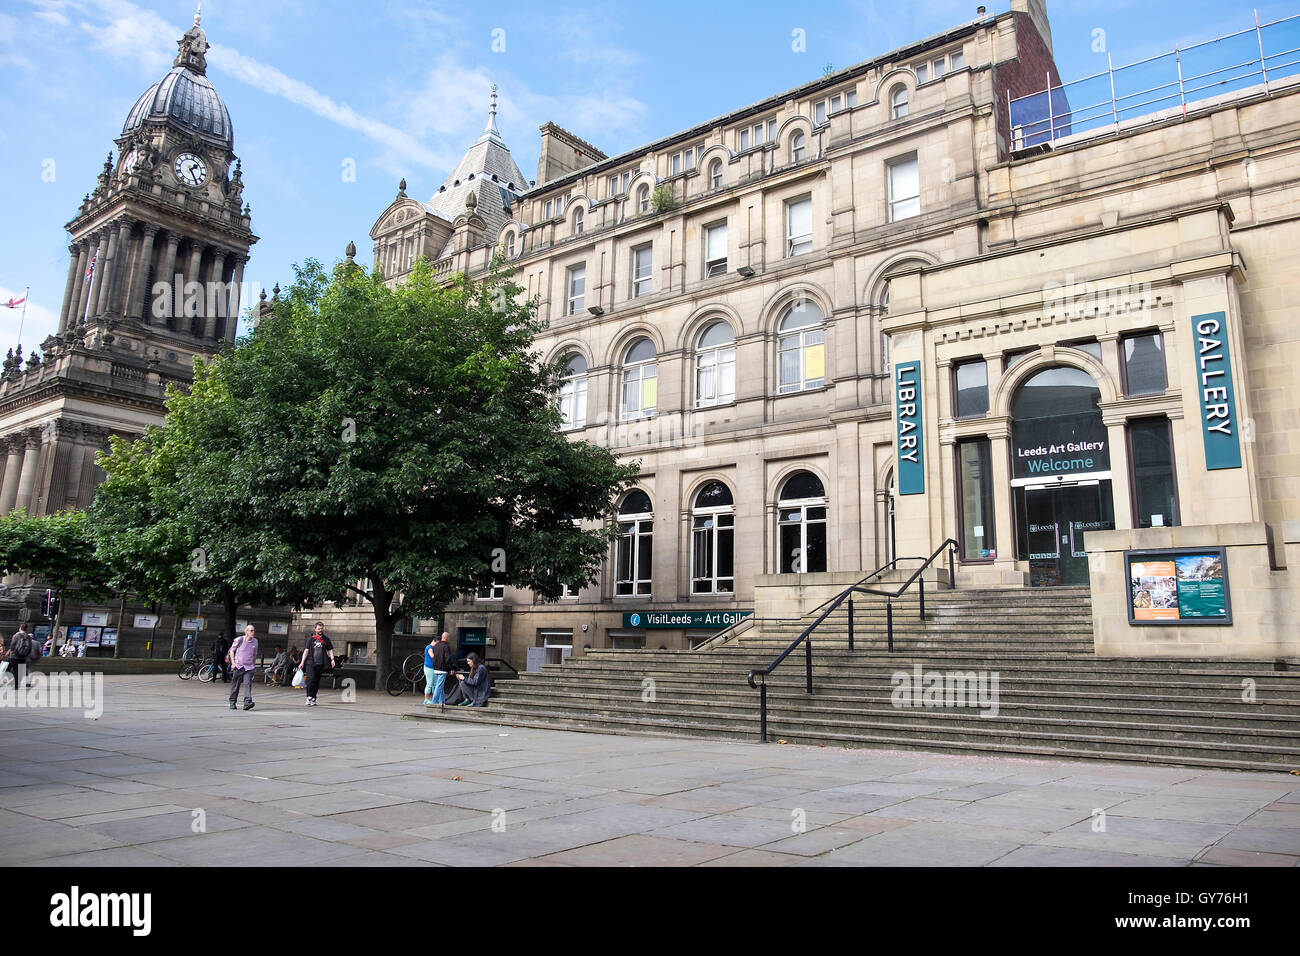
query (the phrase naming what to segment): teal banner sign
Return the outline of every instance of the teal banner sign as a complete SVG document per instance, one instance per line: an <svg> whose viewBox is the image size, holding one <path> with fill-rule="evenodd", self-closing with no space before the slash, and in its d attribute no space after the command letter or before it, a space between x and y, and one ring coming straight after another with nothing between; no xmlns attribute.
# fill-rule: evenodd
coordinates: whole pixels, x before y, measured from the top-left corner
<svg viewBox="0 0 1300 956"><path fill-rule="evenodd" d="M1209 470L1238 468L1242 465L1225 312L1192 316L1196 344L1197 378L1203 429L1206 466Z"/></svg>
<svg viewBox="0 0 1300 956"><path fill-rule="evenodd" d="M897 444L896 448L898 493L904 495L923 494L925 490L923 455L923 426L920 365L918 361L895 364L896 411L897 415Z"/></svg>
<svg viewBox="0 0 1300 956"><path fill-rule="evenodd" d="M738 623L752 615L753 611L685 611L643 612L624 612L623 617L623 627L637 629L721 629Z"/></svg>

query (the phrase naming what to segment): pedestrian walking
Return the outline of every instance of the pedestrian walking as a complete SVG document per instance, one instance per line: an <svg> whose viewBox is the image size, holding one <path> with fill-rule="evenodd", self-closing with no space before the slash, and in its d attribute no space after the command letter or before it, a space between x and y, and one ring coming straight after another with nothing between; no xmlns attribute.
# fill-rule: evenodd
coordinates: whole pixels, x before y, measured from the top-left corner
<svg viewBox="0 0 1300 956"><path fill-rule="evenodd" d="M6 662L13 675L16 687L24 678L29 658L33 651L33 641L25 622L21 622L18 630L9 641L6 657ZM30 674L26 675L26 683L30 687Z"/></svg>
<svg viewBox="0 0 1300 956"><path fill-rule="evenodd" d="M445 711L445 684L447 676L454 666L454 656L449 643L449 633L444 631L438 640L434 641L426 651L426 695L425 704L430 706L437 704Z"/></svg>
<svg viewBox="0 0 1300 956"><path fill-rule="evenodd" d="M317 706L316 697L322 675L326 669L334 668L334 653L332 644L326 635L323 622L318 621L315 625L313 634L308 637L298 666L304 670L304 686L307 706Z"/></svg>
<svg viewBox="0 0 1300 956"><path fill-rule="evenodd" d="M254 625L248 623L244 630L244 634L235 640L231 648L230 655L233 668L232 689L229 698L229 705L231 710L237 709L237 701L242 683L245 688L243 710L251 710L255 706L252 696L253 677L256 664L258 643Z"/></svg>

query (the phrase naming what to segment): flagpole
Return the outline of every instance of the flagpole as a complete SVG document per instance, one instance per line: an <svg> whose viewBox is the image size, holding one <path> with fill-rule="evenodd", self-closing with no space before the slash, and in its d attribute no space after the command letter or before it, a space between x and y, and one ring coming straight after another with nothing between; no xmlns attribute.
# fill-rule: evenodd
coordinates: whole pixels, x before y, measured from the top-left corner
<svg viewBox="0 0 1300 956"><path fill-rule="evenodd" d="M22 315L20 319L20 324L17 337L19 342L21 342L23 326L25 322L26 302L30 292L30 286L27 286L24 294Z"/></svg>

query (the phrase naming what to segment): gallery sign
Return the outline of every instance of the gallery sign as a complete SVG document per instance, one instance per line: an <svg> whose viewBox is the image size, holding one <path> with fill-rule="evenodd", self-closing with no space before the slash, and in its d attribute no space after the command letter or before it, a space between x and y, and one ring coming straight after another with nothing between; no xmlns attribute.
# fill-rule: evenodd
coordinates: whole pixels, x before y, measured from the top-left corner
<svg viewBox="0 0 1300 956"><path fill-rule="evenodd" d="M134 617L134 627L138 628L149 629L157 627L160 619L159 615L147 614L136 614Z"/></svg>
<svg viewBox="0 0 1300 956"><path fill-rule="evenodd" d="M623 627L637 629L721 629L738 623L753 615L753 611L699 611L643 612L627 612L623 614Z"/></svg>
<svg viewBox="0 0 1300 956"><path fill-rule="evenodd" d="M1170 549L1125 552L1125 566L1128 591L1128 614L1130 623L1136 625L1232 624L1232 620L1225 548L1201 548L1197 549Z"/></svg>
<svg viewBox="0 0 1300 956"><path fill-rule="evenodd" d="M1239 468L1242 464L1238 433L1238 424L1225 313L1216 312L1191 317L1196 343L1197 381L1204 440L1206 466L1208 470Z"/></svg>
<svg viewBox="0 0 1300 956"><path fill-rule="evenodd" d="M923 494L925 489L923 450L923 427L920 365L919 360L895 364L895 378L897 429L896 459L897 463L897 490L900 495Z"/></svg>
<svg viewBox="0 0 1300 956"><path fill-rule="evenodd" d="M84 626L97 626L101 627L108 624L109 612L94 612L84 611L81 617L81 624Z"/></svg>

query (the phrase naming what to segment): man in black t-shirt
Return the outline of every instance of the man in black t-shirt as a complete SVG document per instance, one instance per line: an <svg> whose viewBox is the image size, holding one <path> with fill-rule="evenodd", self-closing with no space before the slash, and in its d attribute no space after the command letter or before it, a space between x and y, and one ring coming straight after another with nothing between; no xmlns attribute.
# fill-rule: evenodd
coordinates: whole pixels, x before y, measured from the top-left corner
<svg viewBox="0 0 1300 956"><path fill-rule="evenodd" d="M307 706L316 706L316 697L323 671L334 668L334 654L332 643L325 635L323 622L318 621L315 625L313 634L308 637L299 664L304 672L304 684Z"/></svg>

